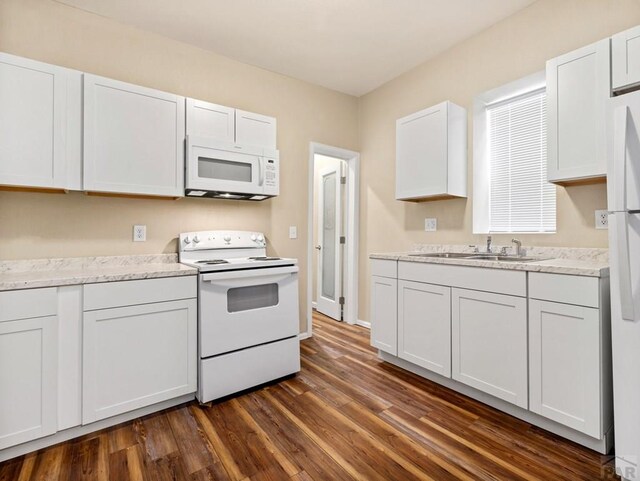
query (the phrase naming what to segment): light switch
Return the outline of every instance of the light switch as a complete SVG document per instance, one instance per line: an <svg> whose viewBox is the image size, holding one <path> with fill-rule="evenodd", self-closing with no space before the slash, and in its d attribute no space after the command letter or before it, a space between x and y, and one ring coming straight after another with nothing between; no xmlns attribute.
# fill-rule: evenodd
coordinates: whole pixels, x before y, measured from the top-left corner
<svg viewBox="0 0 640 481"><path fill-rule="evenodd" d="M297 226L290 226L289 229L289 238L292 239L297 239Z"/></svg>

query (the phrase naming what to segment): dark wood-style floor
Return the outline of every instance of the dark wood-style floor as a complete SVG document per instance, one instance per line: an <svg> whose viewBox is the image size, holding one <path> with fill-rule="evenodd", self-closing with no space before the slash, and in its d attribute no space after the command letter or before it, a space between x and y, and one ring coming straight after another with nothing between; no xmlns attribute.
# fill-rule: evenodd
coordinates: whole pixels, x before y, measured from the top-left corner
<svg viewBox="0 0 640 481"><path fill-rule="evenodd" d="M366 329L345 325L317 315L314 324L314 338L302 342L302 371L295 377L207 407L192 403L155 414L67 442L0 464L0 480L22 481L49 480L145 480L247 480L297 481L352 480L406 481L417 480L581 480L614 479L609 459L378 360L375 351L369 347L369 333Z"/></svg>

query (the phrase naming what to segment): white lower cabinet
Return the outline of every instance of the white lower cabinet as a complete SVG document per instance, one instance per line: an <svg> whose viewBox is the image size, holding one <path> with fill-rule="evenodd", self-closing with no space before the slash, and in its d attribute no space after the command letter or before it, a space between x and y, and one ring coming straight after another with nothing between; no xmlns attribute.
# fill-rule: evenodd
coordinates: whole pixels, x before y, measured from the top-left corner
<svg viewBox="0 0 640 481"><path fill-rule="evenodd" d="M451 377L451 288L430 284L399 280L398 285L398 357L447 377Z"/></svg>
<svg viewBox="0 0 640 481"><path fill-rule="evenodd" d="M390 354L397 355L397 293L398 283L397 279L373 275L371 278L371 307L370 311L371 331L371 345Z"/></svg>
<svg viewBox="0 0 640 481"><path fill-rule="evenodd" d="M602 434L601 385L600 310L592 308L531 299L529 308L530 384L530 410L536 413L596 438L600 438Z"/></svg>
<svg viewBox="0 0 640 481"><path fill-rule="evenodd" d="M83 425L92 422L190 393L195 392L197 380L197 299L188 299L97 310L84 313L83 354Z"/></svg>
<svg viewBox="0 0 640 481"><path fill-rule="evenodd" d="M57 429L57 384L58 320L55 314L55 303L49 302L55 299L55 289L35 289L28 291L10 291L0 293L0 450L5 448L55 433ZM8 317L12 314L19 314L25 318ZM45 311L51 314L42 316Z"/></svg>
<svg viewBox="0 0 640 481"><path fill-rule="evenodd" d="M527 298L454 288L452 294L452 375L453 379L526 409L528 404L527 393Z"/></svg>
<svg viewBox="0 0 640 481"><path fill-rule="evenodd" d="M519 411L513 406L529 411L523 419L603 453L608 452L611 446L613 421L609 278L474 267L399 260L373 259L371 263L372 280L371 305L372 345L382 351L381 358L439 383L511 413ZM452 379L433 378L427 370Z"/></svg>

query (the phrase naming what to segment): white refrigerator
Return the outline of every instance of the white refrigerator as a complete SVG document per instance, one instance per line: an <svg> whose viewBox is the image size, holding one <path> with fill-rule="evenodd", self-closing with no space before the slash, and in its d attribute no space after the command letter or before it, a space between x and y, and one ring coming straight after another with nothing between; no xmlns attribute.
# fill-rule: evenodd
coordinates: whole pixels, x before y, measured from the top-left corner
<svg viewBox="0 0 640 481"><path fill-rule="evenodd" d="M626 480L640 480L640 235L640 92L613 97L610 101L608 115L608 176L607 183L609 218L609 235L611 283L612 330L616 469L619 474Z"/></svg>

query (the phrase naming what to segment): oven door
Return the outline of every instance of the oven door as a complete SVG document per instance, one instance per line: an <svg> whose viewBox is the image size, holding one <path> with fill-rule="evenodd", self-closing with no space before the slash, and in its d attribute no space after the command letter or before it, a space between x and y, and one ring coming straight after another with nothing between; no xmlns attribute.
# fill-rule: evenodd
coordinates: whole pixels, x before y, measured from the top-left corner
<svg viewBox="0 0 640 481"><path fill-rule="evenodd" d="M266 168L262 149L251 148L219 141L203 137L187 136L187 147L186 190L195 190L251 194L262 194L264 191Z"/></svg>
<svg viewBox="0 0 640 481"><path fill-rule="evenodd" d="M205 358L297 335L299 331L298 286L298 266L293 266L278 267L200 274L199 319L199 339L200 357Z"/></svg>

